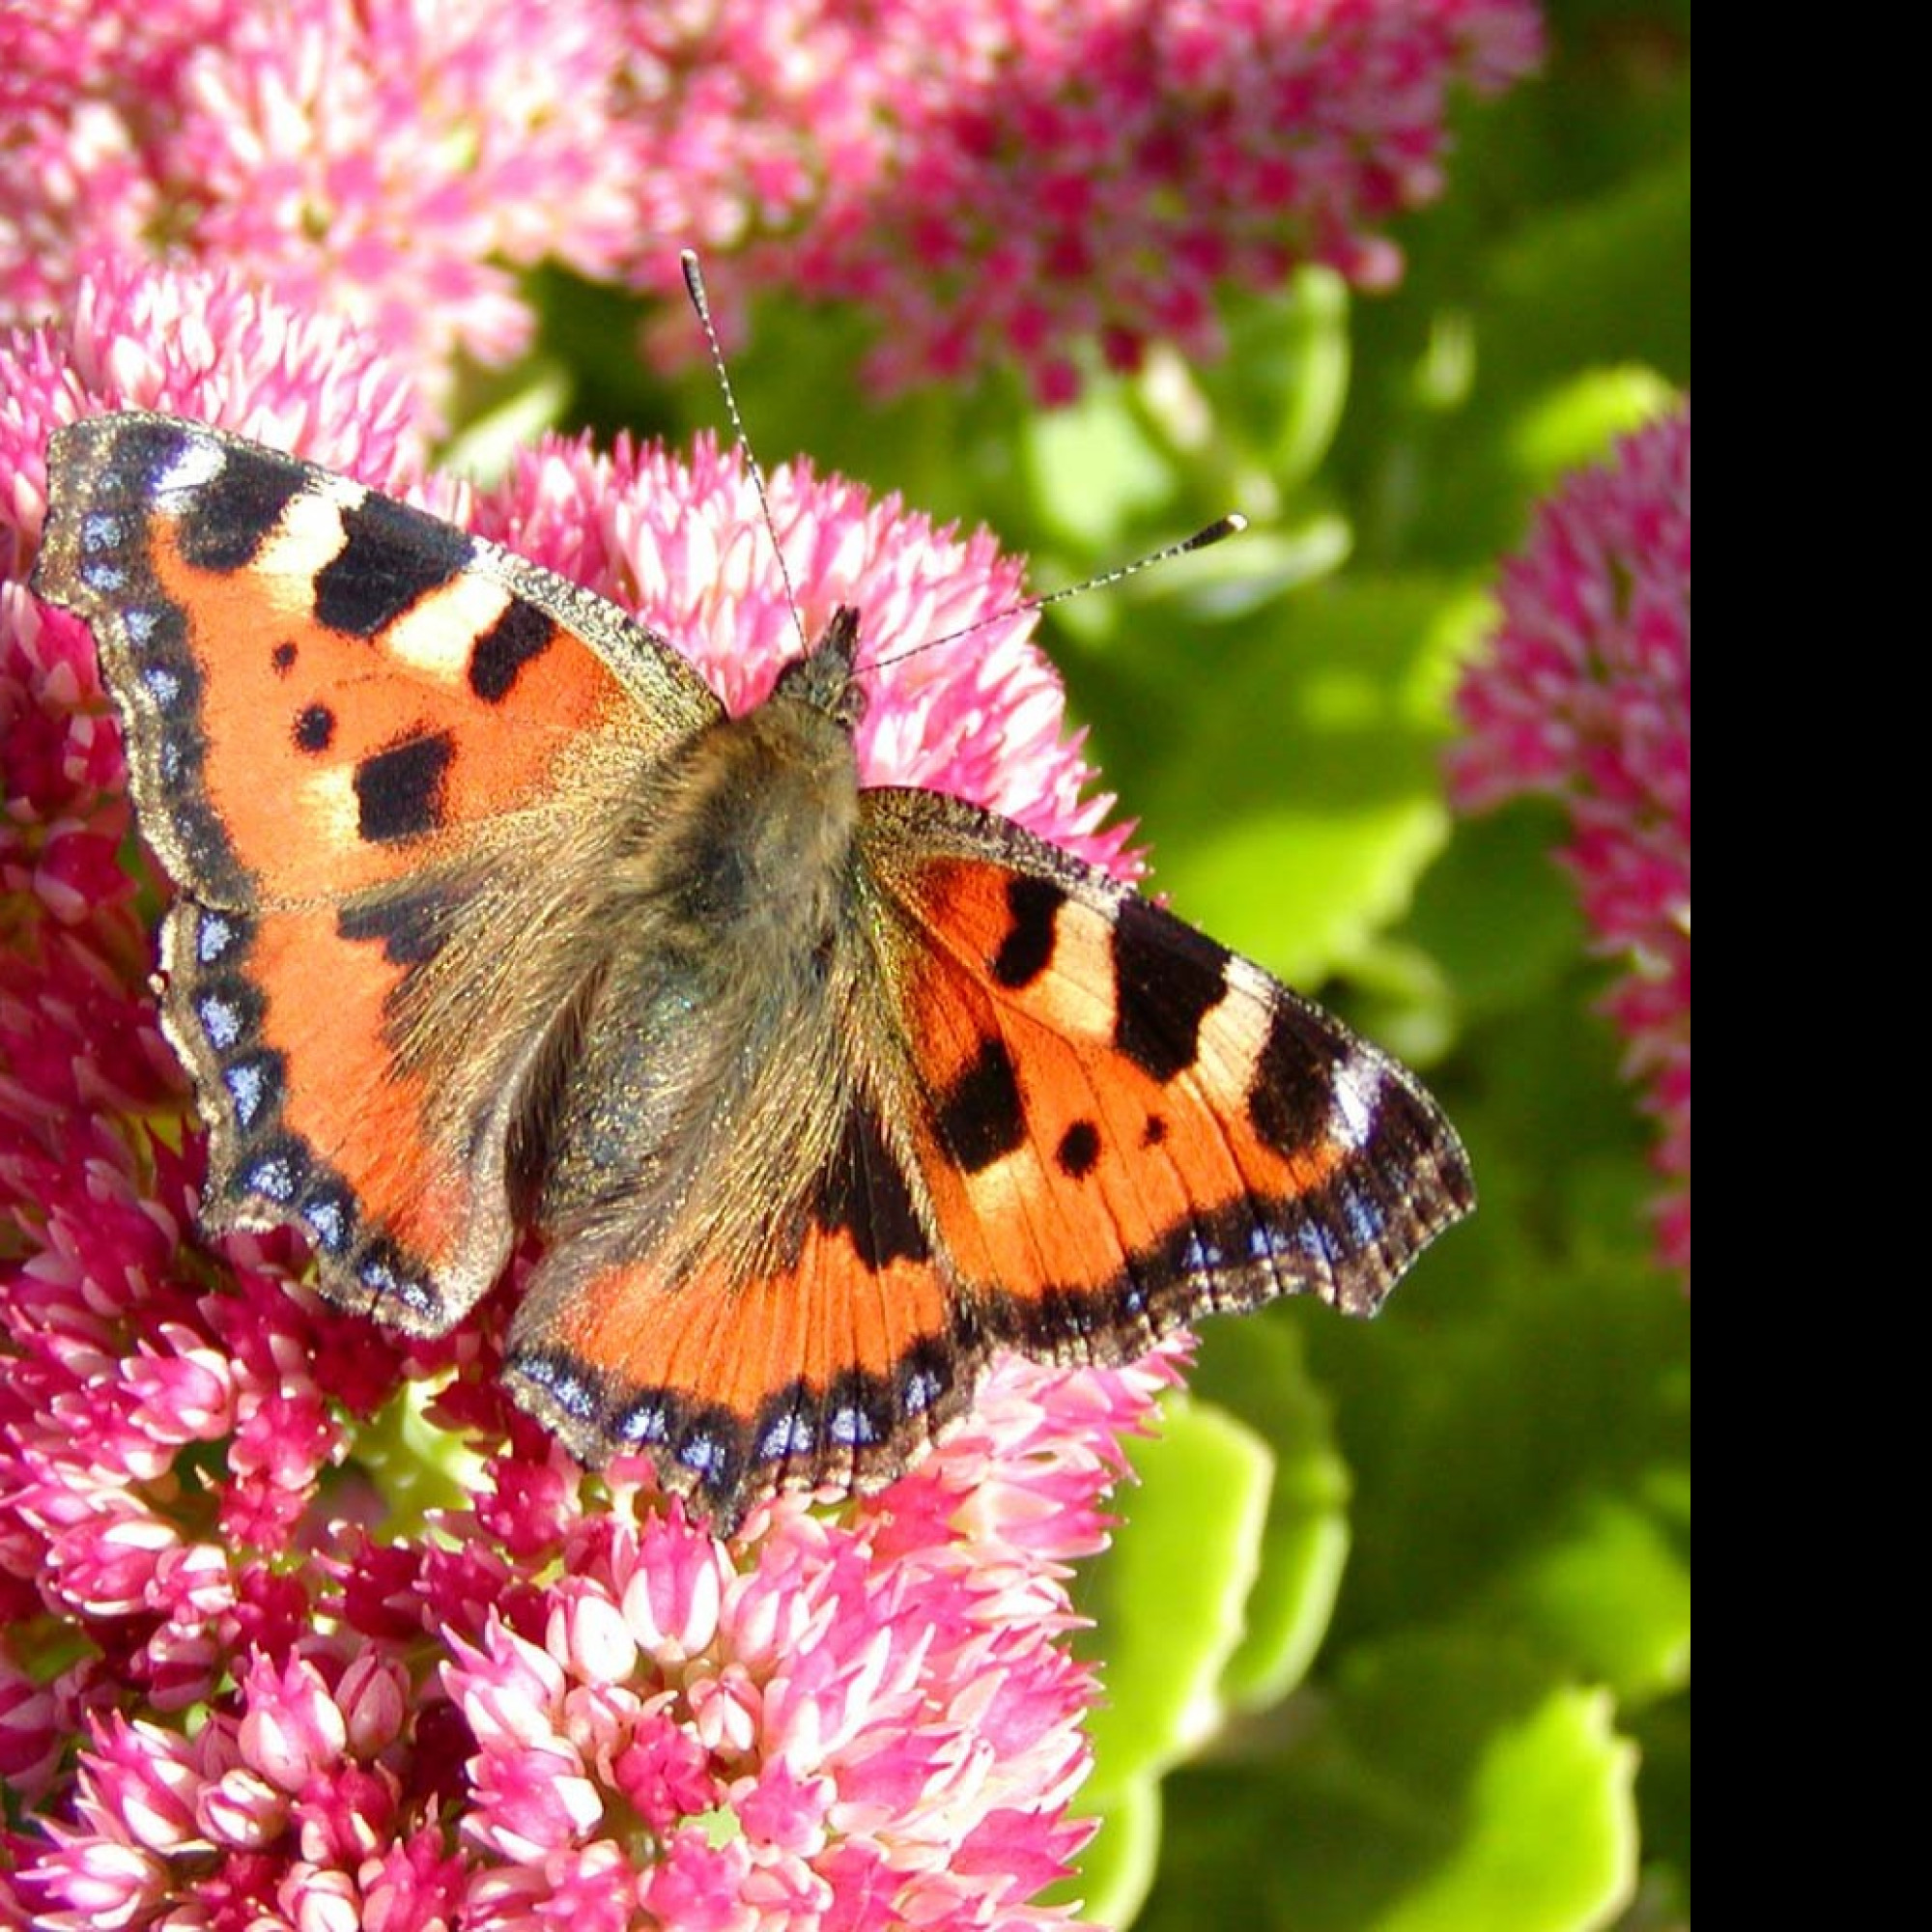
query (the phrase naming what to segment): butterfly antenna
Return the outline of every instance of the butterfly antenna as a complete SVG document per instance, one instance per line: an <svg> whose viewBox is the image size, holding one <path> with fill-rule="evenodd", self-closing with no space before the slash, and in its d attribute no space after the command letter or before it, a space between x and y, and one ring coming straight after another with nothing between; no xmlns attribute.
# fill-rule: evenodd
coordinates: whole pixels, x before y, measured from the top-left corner
<svg viewBox="0 0 1932 1932"><path fill-rule="evenodd" d="M1026 599L977 619L959 629L875 661L874 669L957 640L1016 616L1037 611L1094 590L1105 588L1176 557L1209 547L1244 531L1249 521L1238 512L1230 512L1185 538L1077 582Z"/></svg>
<svg viewBox="0 0 1932 1932"><path fill-rule="evenodd" d="M688 295L703 333L738 448L742 452L770 537L802 652L810 649L796 592L783 555L769 499L764 474L749 440L728 373L724 356L712 316L696 252L688 248L680 251L679 262Z"/></svg>

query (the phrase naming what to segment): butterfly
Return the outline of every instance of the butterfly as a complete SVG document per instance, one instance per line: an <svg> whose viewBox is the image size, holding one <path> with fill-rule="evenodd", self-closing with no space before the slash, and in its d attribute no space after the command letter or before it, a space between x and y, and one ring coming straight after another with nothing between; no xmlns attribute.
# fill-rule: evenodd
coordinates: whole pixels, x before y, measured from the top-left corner
<svg viewBox="0 0 1932 1932"><path fill-rule="evenodd" d="M757 706L734 718L668 641L582 586L360 484L201 424L132 412L77 421L49 440L49 516L32 587L89 622L123 725L140 827L179 889L160 936L165 1029L191 1075L212 1146L202 1217L213 1230L298 1224L312 1240L322 1293L417 1337L445 1333L491 1288L525 1235L543 1248L507 1337L507 1385L588 1466L636 1453L725 1532L779 1491L874 1492L965 1410L996 1349L1059 1362L1123 1362L1196 1317L1303 1292L1370 1314L1424 1245L1474 1205L1468 1163L1454 1129L1410 1073L1268 975L1093 867L988 810L926 789L861 786L853 735L866 704L860 613L842 607Z"/></svg>

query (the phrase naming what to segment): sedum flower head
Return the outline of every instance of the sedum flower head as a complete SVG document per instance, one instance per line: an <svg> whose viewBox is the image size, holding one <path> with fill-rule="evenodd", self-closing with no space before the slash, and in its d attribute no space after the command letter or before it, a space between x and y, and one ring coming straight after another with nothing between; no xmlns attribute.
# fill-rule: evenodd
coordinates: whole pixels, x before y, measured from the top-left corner
<svg viewBox="0 0 1932 1932"><path fill-rule="evenodd" d="M664 197L679 231L704 241L760 237L737 268L748 280L824 298L860 299L879 324L869 373L887 388L1012 365L1046 403L1075 395L1089 344L1116 367L1134 368L1152 340L1203 356L1219 354L1218 295L1278 288L1295 266L1325 263L1363 287L1386 286L1401 270L1388 220L1441 191L1447 96L1457 86L1496 92L1532 70L1540 55L1540 16L1527 0L1223 0L1212 6L1113 0L931 6L901 0L856 11L834 0L794 0L777 7L630 14L626 25L662 79L636 130L643 169L676 154Z"/></svg>
<svg viewBox="0 0 1932 1932"><path fill-rule="evenodd" d="M1467 673L1458 700L1465 731L1451 767L1459 801L1472 810L1531 792L1561 799L1570 813L1571 837L1563 855L1602 951L1623 965L1607 1005L1629 1043L1629 1071L1647 1084L1646 1104L1662 1124L1657 1163L1673 1183L1660 1210L1660 1249L1671 1264L1690 1270L1690 419L1688 406L1624 440L1607 462L1573 476L1540 510L1528 543L1502 569L1501 618L1485 660Z"/></svg>
<svg viewBox="0 0 1932 1932"><path fill-rule="evenodd" d="M534 321L511 271L553 257L586 274L610 270L633 225L611 119L618 8L610 0L535 10L515 0L380 0L366 7L348 0L49 0L45 7L6 10L0 37L0 301L17 317L40 315L102 264L148 267L180 257L220 266L309 312L332 312L358 324L438 394L457 355L500 364L527 346Z"/></svg>
<svg viewBox="0 0 1932 1932"><path fill-rule="evenodd" d="M797 1496L763 1505L728 1544L663 1499L637 1464L586 1480L496 1380L510 1293L440 1342L410 1344L320 1303L295 1235L200 1236L193 1218L205 1152L183 1079L156 1028L148 933L159 884L132 857L118 727L83 628L23 588L45 505L44 437L83 410L159 405L278 438L389 489L406 488L626 602L682 643L734 706L753 702L797 640L775 563L736 458L549 443L480 497L414 474L403 436L409 389L361 337L306 324L228 283L185 274L84 283L67 328L0 337L0 1765L23 1813L0 1876L0 1921L61 1927L1047 1927L1067 1917L1028 1903L1083 1841L1066 1806L1088 1764L1080 1719L1094 1688L1067 1649L1066 1564L1104 1541L1103 1496L1170 1366L1074 1372L1006 1360L952 1439L883 1494L820 1516ZM869 778L961 788L1124 870L1045 668L1015 620L882 672L862 752ZM846 598L867 607L868 652L947 631L1011 601L1010 561L799 468L772 477L774 514L811 623Z"/></svg>
<svg viewBox="0 0 1932 1932"><path fill-rule="evenodd" d="M492 366L515 358L535 327L519 272L550 258L581 276L670 292L665 270L681 244L707 248L724 289L733 255L744 282L862 303L879 325L871 374L886 385L1013 366L1045 401L1071 396L1090 349L1131 368L1153 340L1212 354L1223 293L1275 289L1297 264L1329 264L1361 287L1384 286L1401 269L1389 223L1441 191L1451 93L1506 88L1540 58L1535 0L1053 0L798 1L697 9L594 0L541 10L515 0L48 0L0 13L0 315L39 316L102 263L217 262L304 306L329 306L364 325L439 397L459 355Z"/></svg>

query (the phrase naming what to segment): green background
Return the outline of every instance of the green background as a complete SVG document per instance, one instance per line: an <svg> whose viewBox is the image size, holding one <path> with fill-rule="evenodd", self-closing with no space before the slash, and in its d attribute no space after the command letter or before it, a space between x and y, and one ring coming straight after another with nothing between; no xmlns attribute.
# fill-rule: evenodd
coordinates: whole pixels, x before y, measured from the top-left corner
<svg viewBox="0 0 1932 1932"><path fill-rule="evenodd" d="M1397 228L1409 270L1394 294L1359 298L1323 271L1229 308L1230 358L1199 370L1160 357L1131 382L1096 374L1078 408L1046 414L1009 378L878 406L855 385L868 324L863 311L763 302L732 365L748 422L768 465L798 451L1031 554L1037 588L1089 575L1238 506L1255 520L1249 536L1054 611L1043 632L1105 777L1151 849L1154 886L1186 917L1326 1001L1425 1071L1471 1148L1483 1208L1430 1254L1373 1326L1292 1304L1205 1329L1190 1391L1140 1451L1115 1548L1079 1579L1108 1693L1087 1802L1104 1820L1071 1897L1103 1922L1355 1932L1526 1932L1684 1923L1689 1918L1689 1312L1682 1287L1651 1258L1649 1142L1596 1003L1606 981L1549 854L1562 821L1535 806L1452 822L1439 773L1457 668L1483 636L1497 556L1523 541L1534 501L1689 385L1689 9L1569 4L1551 8L1548 67L1500 102L1460 104L1444 200ZM454 457L479 461L539 418L686 436L721 424L717 389L701 369L670 387L639 369L626 298L556 276L543 279L544 353L510 384L473 397Z"/></svg>

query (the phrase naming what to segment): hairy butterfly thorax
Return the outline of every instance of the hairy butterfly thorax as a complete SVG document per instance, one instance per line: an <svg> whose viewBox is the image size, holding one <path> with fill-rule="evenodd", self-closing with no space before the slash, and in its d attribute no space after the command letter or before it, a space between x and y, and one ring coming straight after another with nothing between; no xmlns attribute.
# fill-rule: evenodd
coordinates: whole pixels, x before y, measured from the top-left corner
<svg viewBox="0 0 1932 1932"><path fill-rule="evenodd" d="M301 1226L327 1296L415 1334L443 1333L493 1285L523 1236L542 1242L507 1341L509 1386L587 1464L635 1451L727 1529L778 1490L873 1491L892 1479L965 1407L998 1347L1064 1362L1121 1362L1198 1316L1301 1293L1369 1314L1428 1242L1474 1202L1457 1135L1413 1075L1264 973L1076 857L975 804L928 790L863 785L853 737L863 712L860 616L842 609L760 704L733 719L671 643L581 585L360 485L203 425L131 412L71 424L49 441L50 517L33 585L91 623L125 732L142 830L178 888L161 935L165 1020L211 1132L204 1216L212 1227Z"/></svg>

